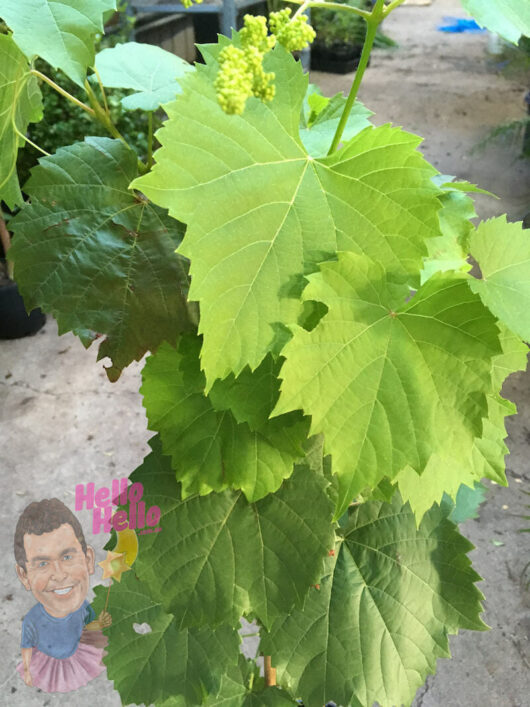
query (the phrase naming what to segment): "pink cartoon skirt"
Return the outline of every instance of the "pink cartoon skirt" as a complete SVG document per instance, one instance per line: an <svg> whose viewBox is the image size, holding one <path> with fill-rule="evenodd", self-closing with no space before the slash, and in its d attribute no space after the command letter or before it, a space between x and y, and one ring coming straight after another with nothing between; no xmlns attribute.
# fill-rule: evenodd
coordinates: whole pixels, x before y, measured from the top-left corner
<svg viewBox="0 0 530 707"><path fill-rule="evenodd" d="M80 688L106 670L102 662L107 639L101 631L83 631L81 640L75 653L67 659L59 659L49 656L34 648L32 654L30 666L33 687L38 688L45 692L69 692ZM23 680L24 670L22 662L17 665L17 670Z"/></svg>

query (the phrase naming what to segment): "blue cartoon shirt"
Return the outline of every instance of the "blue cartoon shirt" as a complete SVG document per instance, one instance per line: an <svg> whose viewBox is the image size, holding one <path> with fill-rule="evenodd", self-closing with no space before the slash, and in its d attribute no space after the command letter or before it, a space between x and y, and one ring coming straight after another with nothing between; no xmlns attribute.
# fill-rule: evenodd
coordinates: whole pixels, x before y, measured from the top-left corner
<svg viewBox="0 0 530 707"><path fill-rule="evenodd" d="M74 654L77 649L84 626L95 618L95 612L86 599L79 609L61 618L54 617L47 613L41 603L36 604L26 615L23 621L21 647L26 648L35 647L43 653L54 658L61 659L67 658Z"/></svg>

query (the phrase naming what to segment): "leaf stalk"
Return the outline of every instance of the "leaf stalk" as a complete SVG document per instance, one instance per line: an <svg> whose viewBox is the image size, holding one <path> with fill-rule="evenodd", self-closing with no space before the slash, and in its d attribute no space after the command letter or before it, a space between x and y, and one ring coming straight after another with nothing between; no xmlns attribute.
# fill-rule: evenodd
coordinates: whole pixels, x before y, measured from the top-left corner
<svg viewBox="0 0 530 707"><path fill-rule="evenodd" d="M336 151L341 139L360 87L370 56L374 43L378 27L384 18L384 0L376 0L376 4L366 20L367 24L367 30L362 52L357 70L342 114L330 147L328 154L329 155Z"/></svg>
<svg viewBox="0 0 530 707"><path fill-rule="evenodd" d="M149 110L148 115L148 132L147 139L148 137L147 150L147 170L151 169L153 162L153 112Z"/></svg>
<svg viewBox="0 0 530 707"><path fill-rule="evenodd" d="M60 94L89 114L93 117L95 117L95 113L93 109L84 103L73 96L60 86L51 79L41 72L35 69L31 69L30 73L44 81Z"/></svg>
<svg viewBox="0 0 530 707"><path fill-rule="evenodd" d="M276 668L272 667L271 659L271 655L264 655L264 669L265 683L267 687L276 686Z"/></svg>
<svg viewBox="0 0 530 707"><path fill-rule="evenodd" d="M111 135L125 144L130 149L132 149L125 139L117 129L110 117L110 116L100 104L87 79L85 79L84 85L91 105L94 112L94 116L108 131Z"/></svg>
<svg viewBox="0 0 530 707"><path fill-rule="evenodd" d="M105 112L110 116L110 112L108 104L105 90L99 73L94 65L93 70L98 82L104 105Z"/></svg>
<svg viewBox="0 0 530 707"><path fill-rule="evenodd" d="M18 136L35 149L40 152L45 156L49 157L51 155L47 151L42 148L35 143L18 129L15 123L12 123L13 130Z"/></svg>
<svg viewBox="0 0 530 707"><path fill-rule="evenodd" d="M333 2L328 2L324 0L309 0L308 2L305 0L288 0L289 4L305 5L304 11L309 8L318 8L333 9L342 11L351 12L368 20L371 15L369 11L362 10L358 8L349 5ZM298 10L295 14L299 14Z"/></svg>

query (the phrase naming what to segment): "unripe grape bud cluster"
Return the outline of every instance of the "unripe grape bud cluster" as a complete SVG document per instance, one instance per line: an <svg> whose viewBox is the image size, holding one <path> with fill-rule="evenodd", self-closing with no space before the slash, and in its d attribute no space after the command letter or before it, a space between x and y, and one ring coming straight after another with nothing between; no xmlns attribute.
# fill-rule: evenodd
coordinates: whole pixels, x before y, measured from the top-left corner
<svg viewBox="0 0 530 707"><path fill-rule="evenodd" d="M271 101L275 94L275 87L273 83L275 76L273 72L265 72L263 65L264 55L279 42L289 51L301 50L314 39L315 33L312 27L307 24L307 16L297 16L291 19L291 10L287 8L270 14L269 27L272 34L268 34L266 17L246 15L244 19L244 26L240 32L241 48L231 45L224 48L219 54L219 69L215 84L219 105L228 114L242 114L247 100L251 95L265 101Z"/></svg>
<svg viewBox="0 0 530 707"><path fill-rule="evenodd" d="M269 25L271 31L275 36L277 41L285 47L289 51L295 51L304 49L307 45L313 41L316 35L314 29L307 22L307 16L303 15L296 16L291 20L291 8L285 8L277 12L270 13Z"/></svg>

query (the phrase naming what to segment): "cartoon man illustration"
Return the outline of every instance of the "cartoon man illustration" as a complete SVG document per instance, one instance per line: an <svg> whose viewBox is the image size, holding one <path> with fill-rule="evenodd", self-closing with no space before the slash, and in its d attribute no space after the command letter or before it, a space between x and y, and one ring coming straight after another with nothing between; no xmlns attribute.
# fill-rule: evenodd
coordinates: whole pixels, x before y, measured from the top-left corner
<svg viewBox="0 0 530 707"><path fill-rule="evenodd" d="M110 614L102 612L96 621L94 611L86 599L89 587L89 577L95 571L95 553L93 548L87 545L80 523L70 510L58 499L52 498L29 504L18 519L14 542L17 575L27 591L31 591L37 603L25 616L22 628L22 661L16 668L28 686L37 687L46 692L69 692L84 685L105 670L101 660L107 640L100 630L112 624Z"/></svg>

